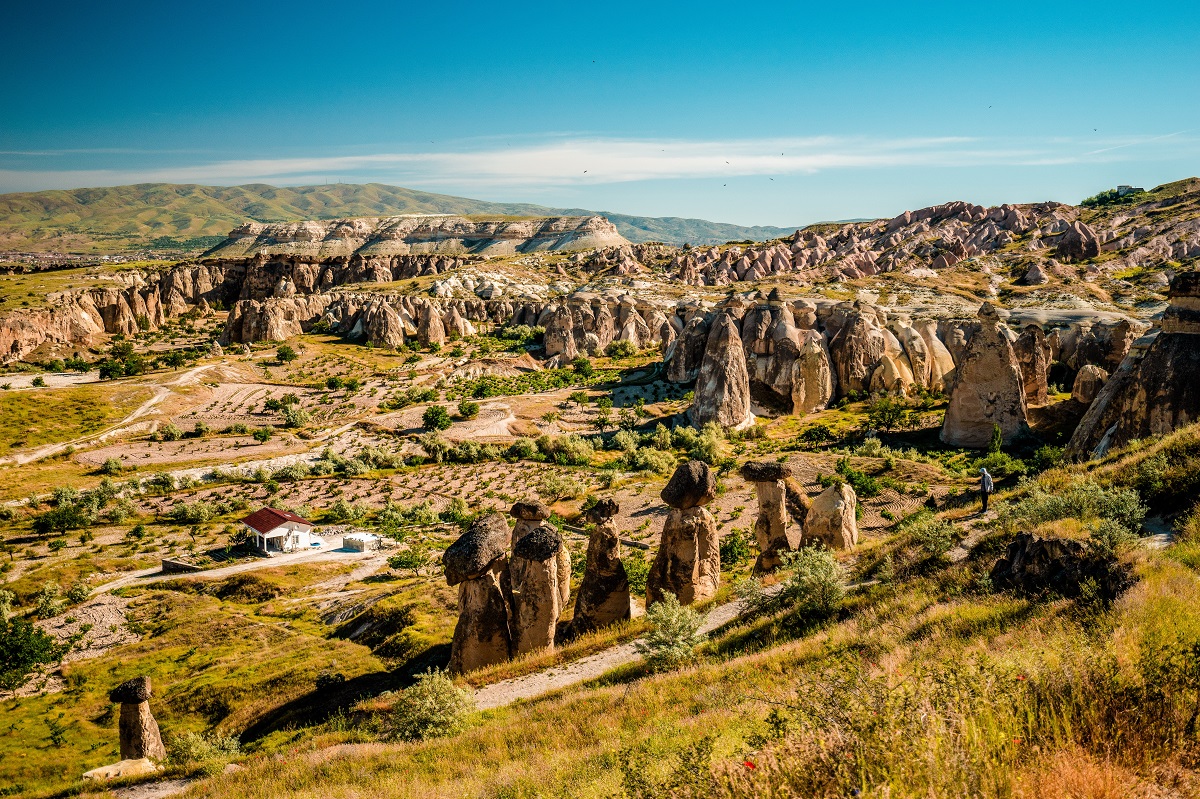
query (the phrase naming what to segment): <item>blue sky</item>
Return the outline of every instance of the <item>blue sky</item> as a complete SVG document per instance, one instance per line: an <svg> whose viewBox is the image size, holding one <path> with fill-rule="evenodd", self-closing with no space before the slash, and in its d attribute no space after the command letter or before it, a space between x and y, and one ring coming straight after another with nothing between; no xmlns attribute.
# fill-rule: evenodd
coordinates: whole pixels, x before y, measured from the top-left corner
<svg viewBox="0 0 1200 799"><path fill-rule="evenodd" d="M792 225L826 219L881 216L954 198L984 203L1073 200L1120 182L1149 186L1200 172L1200 3L882 3L307 3L26 3L8 7L0 41L5 92L0 114L0 192L158 181L295 184L376 181L485 199L758 224Z"/></svg>

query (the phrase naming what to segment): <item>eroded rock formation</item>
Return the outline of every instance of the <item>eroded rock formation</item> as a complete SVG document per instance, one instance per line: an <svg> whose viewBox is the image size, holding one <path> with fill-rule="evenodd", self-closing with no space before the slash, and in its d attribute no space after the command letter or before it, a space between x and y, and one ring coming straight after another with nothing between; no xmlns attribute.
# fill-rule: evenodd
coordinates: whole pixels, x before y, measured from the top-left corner
<svg viewBox="0 0 1200 799"><path fill-rule="evenodd" d="M554 646L559 618L569 596L570 565L567 559L565 575L562 568L563 558L566 548L558 531L550 525L543 524L528 533L514 544L510 566L513 600L513 622L514 656Z"/></svg>
<svg viewBox="0 0 1200 799"><path fill-rule="evenodd" d="M510 623L512 597L506 553L511 538L507 523L502 514L492 513L481 517L447 549L443 556L444 571L448 586L459 586L458 602L460 615L453 634L449 671L459 674L508 660L512 654L513 644Z"/></svg>
<svg viewBox="0 0 1200 799"><path fill-rule="evenodd" d="M587 512L587 519L595 525L590 535L583 578L577 596L572 631L578 633L599 628L631 617L631 604L628 580L623 563L619 535L613 518L619 511L619 505L612 499L601 499Z"/></svg>
<svg viewBox="0 0 1200 799"><path fill-rule="evenodd" d="M795 550L800 544L804 532L799 527L792 525L787 505L787 486L785 482L790 475L789 469L783 463L750 461L743 465L739 473L744 479L753 484L758 504L758 515L753 527L760 553L753 568L757 574L775 570L781 563L780 557L782 553Z"/></svg>
<svg viewBox="0 0 1200 799"><path fill-rule="evenodd" d="M722 314L713 324L700 368L695 393L695 401L688 413L697 427L713 421L726 429L742 429L753 424L750 403L749 377L741 340L736 324L728 314Z"/></svg>
<svg viewBox="0 0 1200 799"><path fill-rule="evenodd" d="M720 570L719 534L715 520L705 506L715 498L716 486L715 477L706 463L691 461L678 467L661 493L661 497L671 508L665 521L658 552L649 572L647 583L647 605L662 601L666 593L674 594L682 605L713 597L719 585Z"/></svg>
<svg viewBox="0 0 1200 799"><path fill-rule="evenodd" d="M827 488L812 501L804 526L803 541L808 542L820 542L831 549L850 549L857 545L858 535L856 516L857 499L853 488L844 482Z"/></svg>
<svg viewBox="0 0 1200 799"><path fill-rule="evenodd" d="M167 759L158 725L150 710L149 700L152 695L150 677L142 676L129 680L113 689L109 696L110 701L121 705L119 720L120 753L122 761L148 759L159 761Z"/></svg>
<svg viewBox="0 0 1200 799"><path fill-rule="evenodd" d="M951 446L984 447L991 441L993 426L999 426L1005 443L1009 443L1026 425L1026 406L1024 382L1011 344L1002 331L999 316L991 303L984 303L979 310L980 329L972 335L962 361L958 364L940 439Z"/></svg>

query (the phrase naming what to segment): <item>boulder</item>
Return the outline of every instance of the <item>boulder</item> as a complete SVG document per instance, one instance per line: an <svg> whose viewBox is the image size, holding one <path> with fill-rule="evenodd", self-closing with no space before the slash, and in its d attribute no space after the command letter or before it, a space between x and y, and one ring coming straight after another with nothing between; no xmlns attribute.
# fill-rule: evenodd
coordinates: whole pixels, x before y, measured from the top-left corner
<svg viewBox="0 0 1200 799"><path fill-rule="evenodd" d="M771 461L761 462L750 461L743 465L739 472L744 479L753 484L758 503L758 515L754 526L754 530L760 554L755 564L755 572L760 574L775 570L781 563L781 553L797 550L802 538L802 530L791 525L786 500L787 489L785 481L791 474L785 464Z"/></svg>
<svg viewBox="0 0 1200 799"><path fill-rule="evenodd" d="M584 574L576 601L572 632L578 633L600 628L631 617L632 611L628 580L621 558L621 549L618 531L612 517L620 510L613 499L602 499L588 511L587 518L595 524L589 539Z"/></svg>
<svg viewBox="0 0 1200 799"><path fill-rule="evenodd" d="M957 366L949 403L941 433L941 440L948 445L980 448L989 444L994 426L999 425L1004 443L1010 443L1015 436L1026 427L1026 406L1024 382L1013 348L1001 329L1002 325L996 310L987 302L979 310L980 329L971 336L963 359Z"/></svg>
<svg viewBox="0 0 1200 799"><path fill-rule="evenodd" d="M502 554L490 562L483 573L459 582L458 604L459 614L452 639L449 669L453 674L461 674L498 663L506 662L511 656L513 648L510 626L512 614L512 597L507 558Z"/></svg>
<svg viewBox="0 0 1200 799"><path fill-rule="evenodd" d="M514 544L526 535L541 525L544 520L548 519L551 514L550 507L539 501L520 501L513 505L510 513L516 520L512 533L512 543Z"/></svg>
<svg viewBox="0 0 1200 799"><path fill-rule="evenodd" d="M1091 403L1100 392L1108 378L1108 372L1100 367L1093 364L1087 364L1077 372L1072 389L1072 399L1086 405Z"/></svg>
<svg viewBox="0 0 1200 799"><path fill-rule="evenodd" d="M672 476L660 494L661 499L669 506L680 509L689 509L710 503L716 497L716 476L708 465L702 461L693 460L677 467Z"/></svg>
<svg viewBox="0 0 1200 799"><path fill-rule="evenodd" d="M150 758L142 758L138 759L125 759L113 764L86 771L82 776L83 781L108 781L118 779L152 775L164 770L162 766L158 766Z"/></svg>
<svg viewBox="0 0 1200 799"><path fill-rule="evenodd" d="M858 537L856 518L857 499L854 490L849 484L841 483L827 488L811 503L804 526L803 540L807 542L818 541L831 549L850 549L857 545Z"/></svg>
<svg viewBox="0 0 1200 799"><path fill-rule="evenodd" d="M1008 546L1004 556L996 561L989 575L994 587L1013 589L1036 595L1049 591L1064 597L1078 596L1083 581L1094 580L1102 596L1111 598L1120 593L1129 582L1127 569L1114 562L1090 554L1080 541L1060 538L1043 538L1023 532Z"/></svg>
<svg viewBox="0 0 1200 799"><path fill-rule="evenodd" d="M143 676L129 680L113 689L108 696L111 702L120 703L119 732L120 750L122 761L149 759L158 761L166 760L166 754L158 725L150 710L148 701L151 696L151 685L149 677Z"/></svg>
<svg viewBox="0 0 1200 799"><path fill-rule="evenodd" d="M512 629L515 655L554 646L558 620L564 605L561 567L562 556L566 548L558 531L547 525L542 525L530 532L514 545L510 567L513 602ZM569 593L570 569L567 561L566 589Z"/></svg>
<svg viewBox="0 0 1200 799"><path fill-rule="evenodd" d="M482 575L489 571L493 562L507 551L511 536L507 522L502 514L493 512L477 518L466 533L461 535L443 554L443 566L447 584L451 586Z"/></svg>
<svg viewBox="0 0 1200 799"><path fill-rule="evenodd" d="M1028 269L1021 282L1026 285L1042 285L1049 282L1049 277L1045 270L1040 262L1035 262Z"/></svg>

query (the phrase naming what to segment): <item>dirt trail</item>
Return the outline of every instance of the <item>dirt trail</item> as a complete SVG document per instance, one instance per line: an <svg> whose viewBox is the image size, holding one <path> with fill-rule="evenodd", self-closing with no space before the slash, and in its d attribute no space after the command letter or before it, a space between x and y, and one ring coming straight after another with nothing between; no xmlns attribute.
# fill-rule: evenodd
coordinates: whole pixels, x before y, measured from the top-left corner
<svg viewBox="0 0 1200 799"><path fill-rule="evenodd" d="M197 572L173 574L163 574L159 568L147 569L129 573L113 581L98 586L91 592L92 597L124 587L147 585L171 579L216 579L235 574L303 562L314 562L330 560L342 560L355 563L357 573L373 567L377 568L386 562L386 554L379 552L362 553L333 547L327 544L319 549L256 559L252 561Z"/></svg>

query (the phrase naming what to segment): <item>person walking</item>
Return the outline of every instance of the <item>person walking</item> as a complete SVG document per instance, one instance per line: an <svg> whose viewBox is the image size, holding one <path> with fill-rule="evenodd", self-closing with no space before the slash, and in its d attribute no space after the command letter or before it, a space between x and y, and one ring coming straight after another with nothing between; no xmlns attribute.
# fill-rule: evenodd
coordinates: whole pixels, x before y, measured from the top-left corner
<svg viewBox="0 0 1200 799"><path fill-rule="evenodd" d="M989 496L994 490L994 483L992 477L984 467L979 470L981 475L980 482L980 491L982 507L981 513L986 515L988 508L988 500Z"/></svg>

